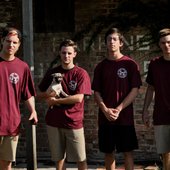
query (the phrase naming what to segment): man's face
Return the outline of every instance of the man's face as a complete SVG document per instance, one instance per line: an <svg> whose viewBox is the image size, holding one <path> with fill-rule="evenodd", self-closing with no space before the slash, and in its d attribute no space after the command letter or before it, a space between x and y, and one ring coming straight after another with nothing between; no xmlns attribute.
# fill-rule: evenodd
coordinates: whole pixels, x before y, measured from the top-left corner
<svg viewBox="0 0 170 170"><path fill-rule="evenodd" d="M106 45L107 43L107 47L109 51L114 52L119 51L123 44L120 40L118 34L117 33L113 33L113 34L108 35Z"/></svg>
<svg viewBox="0 0 170 170"><path fill-rule="evenodd" d="M167 35L167 36L160 38L159 45L162 50L164 54L169 54L170 56L170 35Z"/></svg>
<svg viewBox="0 0 170 170"><path fill-rule="evenodd" d="M5 54L10 55L14 55L18 50L20 45L20 41L19 39L16 31L11 31L2 41L2 50Z"/></svg>
<svg viewBox="0 0 170 170"><path fill-rule="evenodd" d="M59 53L60 53L61 60L64 65L68 65L73 63L73 59L75 58L76 54L77 54L72 46L68 46L68 47L63 46L60 51Z"/></svg>

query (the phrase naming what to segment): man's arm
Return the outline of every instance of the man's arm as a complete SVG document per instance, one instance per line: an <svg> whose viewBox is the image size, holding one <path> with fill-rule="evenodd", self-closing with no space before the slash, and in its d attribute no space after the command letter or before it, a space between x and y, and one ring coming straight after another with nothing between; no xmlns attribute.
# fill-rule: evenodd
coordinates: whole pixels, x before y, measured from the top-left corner
<svg viewBox="0 0 170 170"><path fill-rule="evenodd" d="M38 92L37 96L35 97L39 100L45 100L50 97L55 97L56 95L56 93L52 92L50 94L46 92Z"/></svg>
<svg viewBox="0 0 170 170"><path fill-rule="evenodd" d="M33 95L32 97L31 97L26 101L25 102L31 114L30 115L29 120L31 121L32 119L35 125L38 121L37 114L35 108L35 99Z"/></svg>
<svg viewBox="0 0 170 170"><path fill-rule="evenodd" d="M84 94L76 94L74 95L69 95L69 96L64 98L60 98L50 97L46 99L46 101L48 104L50 106L64 104L69 104L67 105L72 104L74 104L82 102L83 98L84 98Z"/></svg>
<svg viewBox="0 0 170 170"><path fill-rule="evenodd" d="M138 94L139 90L136 86L134 89L133 87L129 93L125 98L116 108L117 109L120 111L122 110L132 103Z"/></svg>
<svg viewBox="0 0 170 170"><path fill-rule="evenodd" d="M155 92L154 87L148 84L148 87L147 88L145 97L143 110L142 117L144 123L148 128L150 126L149 119L149 113L148 109L154 97Z"/></svg>
<svg viewBox="0 0 170 170"><path fill-rule="evenodd" d="M94 97L97 104L106 117L109 121L114 121L118 118L118 114L119 110L112 108L108 108L105 104L99 92L95 91L94 93Z"/></svg>

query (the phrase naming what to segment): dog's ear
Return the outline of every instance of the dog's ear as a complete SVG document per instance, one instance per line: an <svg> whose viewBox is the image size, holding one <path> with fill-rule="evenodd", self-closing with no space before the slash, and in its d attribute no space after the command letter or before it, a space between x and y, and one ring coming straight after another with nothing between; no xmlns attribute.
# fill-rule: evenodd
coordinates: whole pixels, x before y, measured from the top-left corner
<svg viewBox="0 0 170 170"><path fill-rule="evenodd" d="M51 74L52 77L56 76L55 75L55 73Z"/></svg>

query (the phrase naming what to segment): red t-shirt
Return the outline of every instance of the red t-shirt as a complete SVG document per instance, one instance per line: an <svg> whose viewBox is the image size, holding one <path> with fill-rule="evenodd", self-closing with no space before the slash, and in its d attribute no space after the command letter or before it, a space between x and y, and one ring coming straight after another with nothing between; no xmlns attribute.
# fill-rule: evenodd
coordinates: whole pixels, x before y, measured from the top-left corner
<svg viewBox="0 0 170 170"><path fill-rule="evenodd" d="M92 84L92 89L95 91L100 92L102 98L104 102L107 107L115 108L116 107L121 103L131 90L132 88L137 87L139 88L141 84L141 80L138 65L130 58L126 56L123 56L123 57L117 60L111 60L105 59L98 64L95 69L94 74L94 78ZM104 114L99 109L99 124L109 124L128 125L132 125L134 124L133 115L133 105L131 104L122 110L117 120L113 122L108 121Z"/></svg>
<svg viewBox="0 0 170 170"><path fill-rule="evenodd" d="M24 62L17 58L11 61L6 61L1 58L0 59L0 136L8 136L15 135L19 133L20 121L21 121L19 105L21 99L26 100L30 98L31 96L35 96L35 91L30 71L28 65Z"/></svg>
<svg viewBox="0 0 170 170"><path fill-rule="evenodd" d="M60 73L64 74L64 77L62 83L63 90L69 95L80 94L91 95L91 85L89 76L85 70L77 66L74 66L74 68L69 70L65 70L60 66L57 67L52 69L48 71L39 85L39 89L43 92L47 90L47 89L50 85L52 81L52 77L51 74L59 72ZM46 115L46 121L47 125L49 125L55 127L73 129L78 129L82 127L83 127L84 107L84 100L80 103L73 104L71 105L67 105L53 106L53 109L49 108Z"/></svg>
<svg viewBox="0 0 170 170"><path fill-rule="evenodd" d="M170 125L170 61L164 60L164 58L162 57L157 57L153 59L152 59L149 65L148 70L148 74L146 80L147 83L155 87L155 100L153 116L153 120L155 125Z"/></svg>

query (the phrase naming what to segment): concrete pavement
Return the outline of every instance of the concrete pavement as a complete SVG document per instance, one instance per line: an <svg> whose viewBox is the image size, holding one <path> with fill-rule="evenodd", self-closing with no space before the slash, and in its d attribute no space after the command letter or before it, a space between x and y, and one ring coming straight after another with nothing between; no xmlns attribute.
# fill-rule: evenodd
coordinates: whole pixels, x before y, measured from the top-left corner
<svg viewBox="0 0 170 170"><path fill-rule="evenodd" d="M160 170L158 166L156 165L135 165L135 169L133 170ZM37 170L56 170L54 165L44 165L43 163L39 163L38 166ZM104 166L100 165L88 165L88 170L105 170ZM26 165L27 164L19 164L15 166L14 165L13 170L27 170ZM67 164L69 163L66 164L67 170L77 170L77 168L76 164ZM123 165L118 165L116 169L117 170L124 170Z"/></svg>

